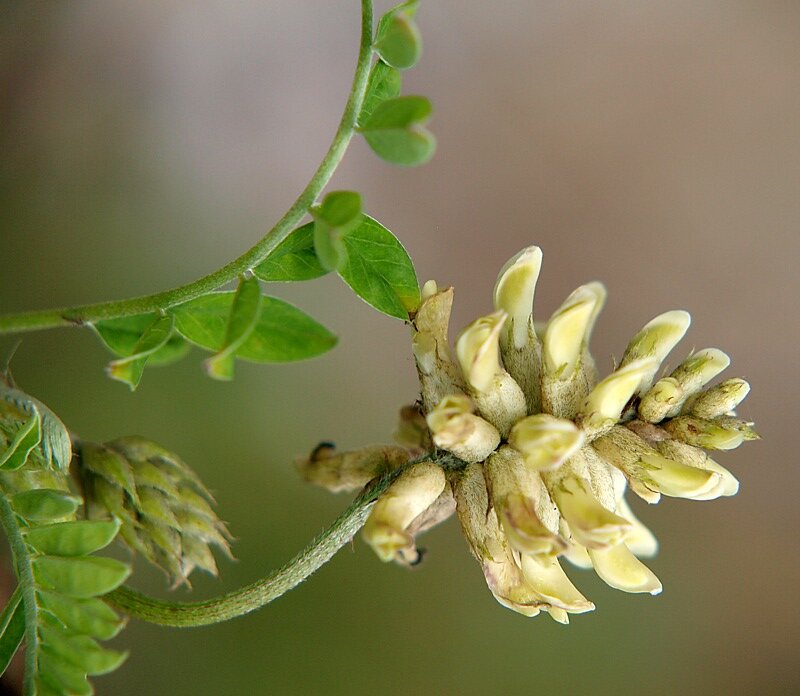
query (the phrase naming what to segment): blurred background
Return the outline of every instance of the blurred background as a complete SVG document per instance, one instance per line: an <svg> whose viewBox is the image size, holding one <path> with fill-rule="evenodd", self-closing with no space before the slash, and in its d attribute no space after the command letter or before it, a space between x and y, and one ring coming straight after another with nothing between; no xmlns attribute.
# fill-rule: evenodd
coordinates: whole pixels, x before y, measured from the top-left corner
<svg viewBox="0 0 800 696"><path fill-rule="evenodd" d="M404 241L421 276L456 286L453 330L490 309L492 285L501 263L525 245L539 244L546 257L537 292L537 318L546 318L575 286L597 278L609 288L609 300L592 341L597 362L607 371L634 331L664 309L686 308L695 322L679 351L718 345L733 357L729 376L745 376L754 388L740 412L756 420L763 439L720 458L742 480L739 497L703 503L675 500L637 511L662 541L660 555L650 563L666 587L659 598L618 593L584 570L570 576L598 608L562 627L544 617L527 620L496 605L453 520L428 536L426 562L412 571L381 564L359 539L307 583L259 613L221 626L179 631L133 622L115 642L132 650L124 668L95 682L99 694L483 694L491 691L560 694L792 694L800 692L796 653L800 647L798 465L792 420L798 392L800 160L800 3L727 0L484 3L423 2L418 17L425 41L424 59L405 79L405 93L423 93L434 100L438 155L419 171L392 168L355 140L331 187L360 189L368 209ZM268 229L305 185L332 137L349 88L358 40L359 10L356 0L198 2L5 1L0 9L0 312L122 298L188 283L243 252ZM57 330L25 336L12 365L19 385L51 406L75 432L98 441L125 434L144 434L183 455L217 494L220 513L237 536L235 564L221 560L222 578L195 577L192 599L237 587L284 562L326 526L349 501L300 483L291 461L325 438L345 448L389 440L397 409L417 397L407 327L368 308L333 276L308 283L268 289L322 319L342 337L337 350L312 362L281 366L239 365L233 384L206 379L198 351L172 367L148 370L135 395L102 374L108 354L89 331ZM165 579L137 563L136 585L166 595Z"/></svg>

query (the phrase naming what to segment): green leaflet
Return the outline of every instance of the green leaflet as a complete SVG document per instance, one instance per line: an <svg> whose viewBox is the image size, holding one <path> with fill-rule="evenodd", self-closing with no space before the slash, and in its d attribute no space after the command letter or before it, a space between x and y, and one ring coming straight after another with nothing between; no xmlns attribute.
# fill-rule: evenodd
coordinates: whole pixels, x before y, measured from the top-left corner
<svg viewBox="0 0 800 696"><path fill-rule="evenodd" d="M379 104L359 128L372 149L382 158L392 163L404 166L416 166L429 161L435 152L436 144L435 138L424 126L432 113L432 107L428 98L417 96L404 96L386 100Z"/></svg>
<svg viewBox="0 0 800 696"><path fill-rule="evenodd" d="M363 124L379 104L389 99L399 96L402 85L402 75L400 71L379 60L373 66L369 76L367 89L361 111L358 120L358 124Z"/></svg>
<svg viewBox="0 0 800 696"><path fill-rule="evenodd" d="M129 357L134 354L137 343L150 326L154 324L158 317L155 313L138 315L99 321L91 326L101 340L112 352L121 357ZM151 366L166 365L179 360L186 355L190 347L188 343L177 334L172 334L164 345L149 356L147 364Z"/></svg>
<svg viewBox="0 0 800 696"><path fill-rule="evenodd" d="M406 321L410 313L416 311L420 301L420 293L416 274L411 260L403 246L391 232L373 218L364 215L361 224L343 238L347 254L346 262L338 273L357 295L376 309L390 316Z"/></svg>
<svg viewBox="0 0 800 696"><path fill-rule="evenodd" d="M38 446L41 440L41 417L34 405L34 412L27 421L23 424L0 457L0 469L10 471L18 469L25 464L31 451Z"/></svg>
<svg viewBox="0 0 800 696"><path fill-rule="evenodd" d="M235 352L238 358L260 363L297 361L317 356L330 350L337 343L337 338L326 328L292 305L277 298L264 295L262 299L258 321L247 339ZM220 292L207 294L173 309L177 331L189 341L209 350L218 351L224 343L226 327L234 292Z"/></svg>
<svg viewBox="0 0 800 696"><path fill-rule="evenodd" d="M20 644L23 638L25 626L24 607L21 600L21 592L18 586L9 599L0 616L0 676L4 673Z"/></svg>
<svg viewBox="0 0 800 696"><path fill-rule="evenodd" d="M72 628L75 632L104 640L110 639L117 635L125 623L106 603L98 599L78 599L53 592L39 590L37 594L42 608L54 615L61 623Z"/></svg>
<svg viewBox="0 0 800 696"><path fill-rule="evenodd" d="M80 498L70 495L62 490L52 489L33 489L13 495L10 500L11 505L15 512L25 519L37 522L58 520L74 514L81 502Z"/></svg>
<svg viewBox="0 0 800 696"><path fill-rule="evenodd" d="M243 344L253 331L258 320L261 306L261 291L259 282L256 277L242 278L237 290L234 295L226 328L225 337L222 349L216 354L207 360L205 364L207 373L210 377L221 380L229 380L233 379L236 350Z"/></svg>
<svg viewBox="0 0 800 696"><path fill-rule="evenodd" d="M386 13L379 22L373 48L383 61L397 69L407 69L413 67L418 61L421 55L422 47L420 32L413 19L418 4L416 0L411 0L397 6Z"/></svg>
<svg viewBox="0 0 800 696"><path fill-rule="evenodd" d="M123 583L130 573L130 567L115 559L101 557L87 556L71 558L55 556L41 556L33 559L33 568L37 583L47 589L56 590L65 595L81 599L94 597L108 593Z"/></svg>
<svg viewBox="0 0 800 696"><path fill-rule="evenodd" d="M40 526L23 531L23 535L27 543L39 552L45 554L63 556L80 556L90 554L107 546L115 538L121 524L118 520L106 521L77 520Z"/></svg>
<svg viewBox="0 0 800 696"><path fill-rule="evenodd" d="M161 349L168 343L173 330L174 319L170 314L155 319L138 340L134 346L131 355L111 362L107 365L107 373L111 378L128 384L131 390L135 390L141 379L145 367L150 357Z"/></svg>
<svg viewBox="0 0 800 696"><path fill-rule="evenodd" d="M320 264L314 249L314 223L310 222L296 229L271 253L269 257L258 266L253 269L254 274L263 281L300 281L313 279L324 275L329 272Z"/></svg>

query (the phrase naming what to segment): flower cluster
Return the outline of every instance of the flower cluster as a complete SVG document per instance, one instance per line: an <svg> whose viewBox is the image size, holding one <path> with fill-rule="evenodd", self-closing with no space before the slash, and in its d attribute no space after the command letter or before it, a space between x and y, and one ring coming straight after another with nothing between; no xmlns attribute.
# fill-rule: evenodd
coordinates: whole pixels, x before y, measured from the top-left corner
<svg viewBox="0 0 800 696"><path fill-rule="evenodd" d="M587 345L606 294L602 284L590 283L575 290L543 327L534 323L532 307L543 255L538 247L525 248L501 269L494 291L495 312L471 323L458 337L453 354L447 339L453 291L428 282L413 322L413 347L422 393L416 408L403 409L397 447L382 446L341 454L326 445L300 464L306 478L334 490L353 489L415 457L424 460L407 466L373 508L362 535L382 559L413 565L419 558L414 537L456 511L471 551L482 567L489 589L501 604L530 617L545 611L556 621L568 623L568 614L587 612L595 607L570 581L560 563L561 556L579 567L592 568L610 586L628 592L660 593L662 584L640 558L655 555L657 539L633 514L624 497L628 489L651 504L666 496L705 501L738 492L738 480L703 451L732 449L756 436L751 423L738 419L733 411L749 392L747 381L734 379L707 386L730 362L725 353L713 348L694 352L668 374L660 377L662 362L686 333L691 319L685 311L668 311L649 322L631 339L617 368L601 381ZM418 455L436 449L447 452L462 465L444 470L433 455L430 462Z"/></svg>

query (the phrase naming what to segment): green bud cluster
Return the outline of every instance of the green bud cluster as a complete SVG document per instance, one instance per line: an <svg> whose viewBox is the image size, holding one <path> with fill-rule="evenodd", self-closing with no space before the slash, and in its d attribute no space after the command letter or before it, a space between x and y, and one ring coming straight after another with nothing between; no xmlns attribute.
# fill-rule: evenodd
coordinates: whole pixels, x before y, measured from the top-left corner
<svg viewBox="0 0 800 696"><path fill-rule="evenodd" d="M195 473L178 457L154 442L138 437L126 437L102 444L82 442L79 449L79 465L89 517L95 519L114 517L121 521L120 536L130 548L164 571L176 586L189 583L189 575L196 567L217 576L217 567L211 547L215 546L230 557L230 534L213 509L214 499Z"/></svg>

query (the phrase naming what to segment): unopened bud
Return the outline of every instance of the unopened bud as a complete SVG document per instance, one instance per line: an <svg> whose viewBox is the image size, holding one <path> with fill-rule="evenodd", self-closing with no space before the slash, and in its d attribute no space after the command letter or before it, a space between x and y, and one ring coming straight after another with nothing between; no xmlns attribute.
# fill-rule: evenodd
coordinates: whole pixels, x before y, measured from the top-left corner
<svg viewBox="0 0 800 696"><path fill-rule="evenodd" d="M471 388L479 392L485 392L491 388L495 376L501 369L499 359L499 336L507 317L506 312L500 311L484 317L479 318L463 330L456 343L456 352L464 375Z"/></svg>
<svg viewBox="0 0 800 696"><path fill-rule="evenodd" d="M674 438L691 445L713 450L728 450L737 448L744 440L744 435L736 429L723 427L714 421L706 420L692 416L681 416L665 422L663 426Z"/></svg>
<svg viewBox="0 0 800 696"><path fill-rule="evenodd" d="M623 411L643 379L647 378L652 373L654 361L650 359L644 359L633 361L615 371L596 385L585 400L579 416L582 422L582 428L588 437L595 437L606 431L620 420Z"/></svg>
<svg viewBox="0 0 800 696"><path fill-rule="evenodd" d="M529 617L537 615L547 605L525 580L520 567L500 527L494 510L490 505L483 469L480 464L470 464L461 473L455 487L457 511L464 535L474 556L481 566L488 587L497 601L504 606Z"/></svg>
<svg viewBox="0 0 800 696"><path fill-rule="evenodd" d="M670 418L678 415L687 401L696 394L708 383L729 366L730 358L723 352L714 348L708 348L696 352L684 361L672 372L671 376L680 385L682 392L681 399L665 414Z"/></svg>
<svg viewBox="0 0 800 696"><path fill-rule="evenodd" d="M355 451L337 452L334 445L330 443L320 443L308 457L299 459L295 462L299 472L305 480L334 492L351 491L362 488L373 479L385 472L398 468L409 459L409 452L403 447L387 445L368 446Z"/></svg>
<svg viewBox="0 0 800 696"><path fill-rule="evenodd" d="M559 518L558 509L552 501L541 476L526 465L521 454L512 447L505 446L489 456L485 464L485 472L492 502L501 525L513 547L522 553L534 555L556 555L564 549L566 543L558 536Z"/></svg>
<svg viewBox="0 0 800 696"><path fill-rule="evenodd" d="M715 386L701 393L691 405L690 410L691 414L700 418L711 419L721 416L733 411L746 397L750 390L750 385L745 380L738 378L726 380Z"/></svg>
<svg viewBox="0 0 800 696"><path fill-rule="evenodd" d="M452 395L444 398L427 416L427 421L434 443L439 447L447 450L464 461L471 462L483 461L500 443L500 434L494 426L472 412L473 408L471 400L463 395Z"/></svg>
<svg viewBox="0 0 800 696"><path fill-rule="evenodd" d="M650 374L644 377L639 388L639 394L648 390L656 373L665 358L683 337L690 326L691 318L687 312L680 310L672 310L659 315L649 322L633 337L625 351L620 365L624 366L633 361L649 358L654 361Z"/></svg>
<svg viewBox="0 0 800 696"><path fill-rule="evenodd" d="M551 317L547 324L543 339L543 349L544 365L548 374L563 381L570 378L575 369L594 317L599 298L595 287L581 286L573 292L556 312Z"/></svg>
<svg viewBox="0 0 800 696"><path fill-rule="evenodd" d="M669 439L655 443L656 448L660 454L674 461L703 470L713 472L719 476L717 484L703 493L694 496L694 500L712 500L722 496L728 496L737 495L739 488L739 483L732 473L712 459L701 449L673 439Z"/></svg>
<svg viewBox="0 0 800 696"><path fill-rule="evenodd" d="M411 466L402 472L375 504L362 532L363 539L370 545L382 561L400 560L405 563L407 558L416 556L414 537L407 530L414 520L435 502L445 488L446 482L444 473L440 467L431 463L424 462Z"/></svg>
<svg viewBox="0 0 800 696"><path fill-rule="evenodd" d="M583 433L571 421L546 414L539 414L525 418L514 425L509 436L509 444L524 455L526 465L537 471L555 469L579 449L583 445L584 439Z"/></svg>
<svg viewBox="0 0 800 696"><path fill-rule="evenodd" d="M509 343L517 350L522 350L529 341L529 327L532 321L532 312L535 290L542 263L542 253L539 247L531 246L524 249L508 261L500 271L494 289L494 304L496 309L504 311L509 318L505 333L511 339Z"/></svg>
<svg viewBox="0 0 800 696"><path fill-rule="evenodd" d="M684 394L682 387L673 377L666 377L657 381L653 386L642 398L638 407L638 415L645 421L649 423L660 423L672 409L682 401Z"/></svg>

